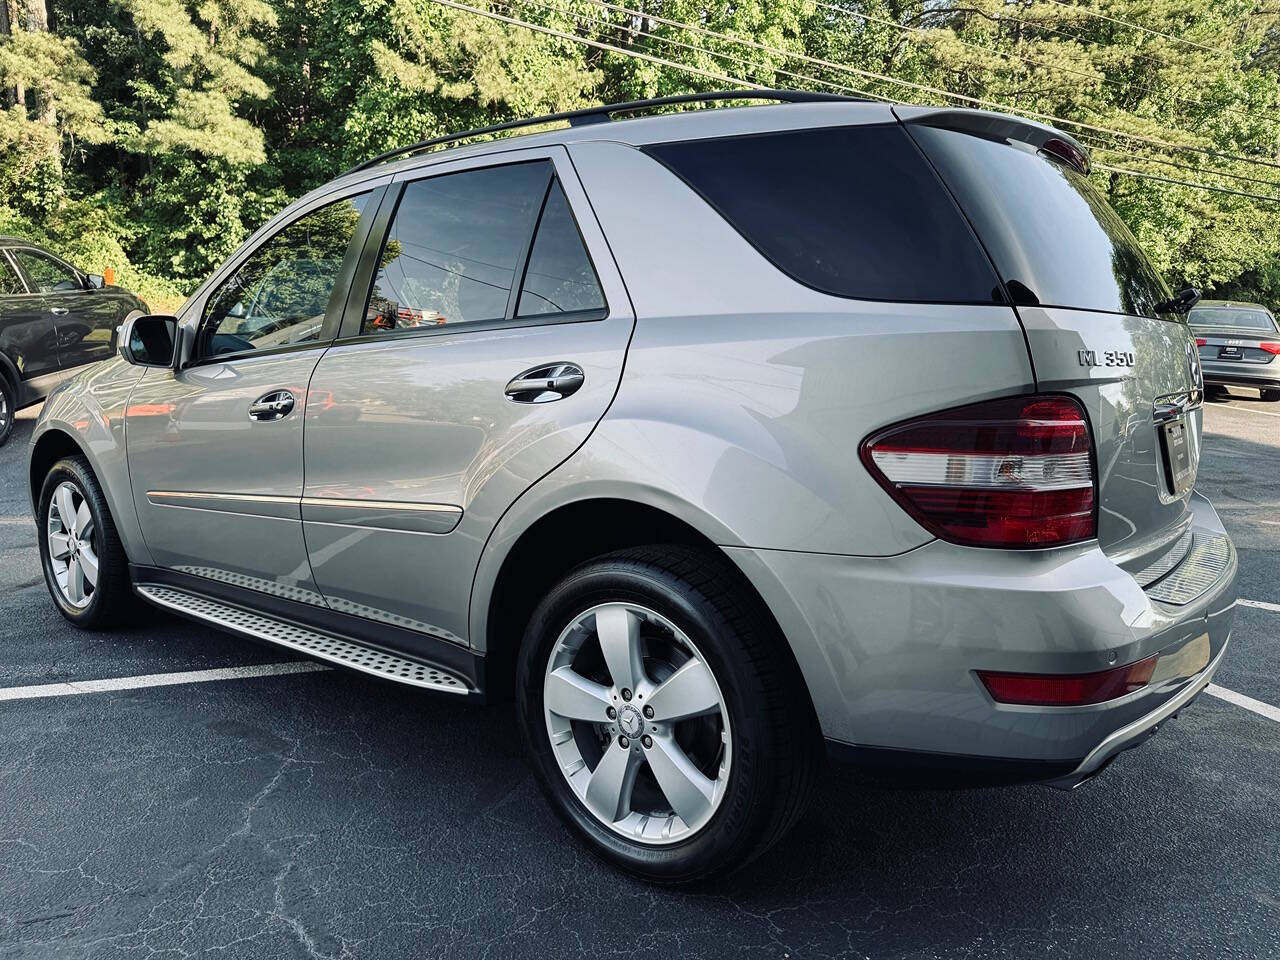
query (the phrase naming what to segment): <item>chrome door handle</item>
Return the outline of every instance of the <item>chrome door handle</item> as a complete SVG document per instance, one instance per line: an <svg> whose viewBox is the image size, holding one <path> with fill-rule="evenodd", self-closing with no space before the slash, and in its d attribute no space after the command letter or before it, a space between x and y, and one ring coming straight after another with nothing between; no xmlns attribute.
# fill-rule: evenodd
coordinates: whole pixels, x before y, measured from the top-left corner
<svg viewBox="0 0 1280 960"><path fill-rule="evenodd" d="M69 308L55 307L50 309L50 313L56 316L63 316L69 314Z"/></svg>
<svg viewBox="0 0 1280 960"><path fill-rule="evenodd" d="M543 403L567 397L577 391L585 381L585 376L580 367L571 363L555 363L540 366L523 372L506 385L505 395L514 402L529 403Z"/></svg>
<svg viewBox="0 0 1280 960"><path fill-rule="evenodd" d="M275 391L262 397L251 405L249 409L249 419L257 421L274 421L282 419L294 409L295 399L289 391Z"/></svg>

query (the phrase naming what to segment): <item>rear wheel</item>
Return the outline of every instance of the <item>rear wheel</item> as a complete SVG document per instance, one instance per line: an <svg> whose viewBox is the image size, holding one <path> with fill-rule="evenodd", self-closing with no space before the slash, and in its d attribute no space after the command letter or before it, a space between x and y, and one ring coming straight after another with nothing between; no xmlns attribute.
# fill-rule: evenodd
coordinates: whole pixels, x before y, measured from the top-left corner
<svg viewBox="0 0 1280 960"><path fill-rule="evenodd" d="M806 694L767 612L719 557L674 544L623 551L590 561L568 575L544 600L531 620L520 655L518 693L522 732L539 781L559 814L598 854L629 871L663 882L689 881L738 867L770 847L801 814L820 758L820 742Z"/></svg>
<svg viewBox="0 0 1280 960"><path fill-rule="evenodd" d="M77 626L87 629L102 629L120 624L138 608L129 579L127 560L98 481L84 456L64 457L50 469L41 488L38 519L42 565L48 589L62 615Z"/></svg>
<svg viewBox="0 0 1280 960"><path fill-rule="evenodd" d="M1261 400L1269 402L1275 402L1280 401L1280 389L1269 388L1261 390Z"/></svg>
<svg viewBox="0 0 1280 960"><path fill-rule="evenodd" d="M0 374L0 445L4 444L12 432L16 413L16 396L12 386L4 375Z"/></svg>

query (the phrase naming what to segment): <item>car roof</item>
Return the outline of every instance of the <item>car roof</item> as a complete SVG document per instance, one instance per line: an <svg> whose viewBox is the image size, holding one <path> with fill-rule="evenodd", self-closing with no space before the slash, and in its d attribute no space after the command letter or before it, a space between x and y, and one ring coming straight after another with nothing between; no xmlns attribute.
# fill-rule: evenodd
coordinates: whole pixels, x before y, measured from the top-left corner
<svg viewBox="0 0 1280 960"><path fill-rule="evenodd" d="M638 146L664 142L736 136L851 124L915 122L995 135L1009 135L1039 143L1052 139L1066 141L1087 157L1087 150L1068 134L1028 119L990 111L955 108L935 108L845 98L828 100L684 110L679 112L615 119L608 117L608 107L599 108L605 122L594 122L545 131L502 136L480 142L433 148L435 140L407 146L403 156L380 164L373 160L342 175L308 194L308 198L367 181L452 160L555 144L609 141ZM540 119L533 118L515 129L526 129ZM467 131L456 136L465 139Z"/></svg>
<svg viewBox="0 0 1280 960"><path fill-rule="evenodd" d="M1203 307L1211 307L1219 309L1259 310L1270 313L1270 309L1264 305L1246 301L1212 300L1202 299L1192 309L1192 313L1196 309Z"/></svg>

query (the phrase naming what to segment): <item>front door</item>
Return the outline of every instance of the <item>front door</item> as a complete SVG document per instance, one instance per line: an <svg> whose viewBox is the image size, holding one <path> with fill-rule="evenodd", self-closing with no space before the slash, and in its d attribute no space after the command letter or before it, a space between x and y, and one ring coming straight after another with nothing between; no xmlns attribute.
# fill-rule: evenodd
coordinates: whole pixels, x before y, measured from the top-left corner
<svg viewBox="0 0 1280 960"><path fill-rule="evenodd" d="M0 249L0 350L14 366L20 380L25 386L18 398L19 404L30 391L42 397L56 383L59 367L57 338L52 316L38 290L28 289L9 254Z"/></svg>
<svg viewBox="0 0 1280 960"><path fill-rule="evenodd" d="M634 318L625 291L563 147L444 164L388 190L378 222L394 212L383 246L366 254L367 270L355 310L349 303L341 337L316 367L307 414L303 527L317 585L335 610L457 642L465 642L471 581L488 534L513 500L582 444L614 396Z"/></svg>
<svg viewBox="0 0 1280 960"><path fill-rule="evenodd" d="M93 289L76 270L45 252L29 248L15 248L13 256L28 278L28 283L42 295L47 310L53 320L57 335L60 367L68 371L88 363L108 358L113 353L114 329L119 320L119 304L109 292Z"/></svg>
<svg viewBox="0 0 1280 960"><path fill-rule="evenodd" d="M311 372L336 332L353 262L362 240L360 216L370 197L367 193L326 202L292 220L248 253L195 309L201 310L191 361L181 370L149 370L134 390L126 412L126 432L133 492L145 540L155 563L180 572L287 599L323 605L310 574L301 532L302 438Z"/></svg>

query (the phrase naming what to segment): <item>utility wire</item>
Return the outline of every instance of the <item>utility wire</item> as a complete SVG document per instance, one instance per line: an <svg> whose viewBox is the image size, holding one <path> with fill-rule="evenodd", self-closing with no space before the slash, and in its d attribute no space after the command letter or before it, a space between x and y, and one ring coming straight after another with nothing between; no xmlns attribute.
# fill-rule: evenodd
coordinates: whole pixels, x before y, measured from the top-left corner
<svg viewBox="0 0 1280 960"><path fill-rule="evenodd" d="M604 43L487 10L469 6L454 0L431 0L436 3L459 11L473 14L546 34L625 56L636 58L696 75L756 90L767 89L761 85L737 78L704 70L641 52ZM1219 193L1272 202L1280 201L1278 197L1229 189L1196 182L1167 178L1100 163L1095 168L1138 178L1151 180ZM945 94L971 100L975 99L941 90Z"/></svg>
<svg viewBox="0 0 1280 960"><path fill-rule="evenodd" d="M1092 73L1063 65L1051 63L1011 51L1006 51L967 41L955 35L953 30L951 39L963 46L985 54L990 54L1060 72L1107 85L1119 90L1120 84L1104 74ZM886 18L855 11L823 0L815 0L815 6L854 17L867 22L879 24L901 31L914 33L924 36L944 36L935 28L905 24ZM1255 120L1276 123L1277 117L1261 115L1225 104L1221 109ZM1193 100L1167 92L1169 97L1177 102L1202 110L1218 109L1197 100ZM1159 96L1150 85L1137 85L1137 89L1150 96ZM1177 69L1168 64L1157 60L1166 68Z"/></svg>
<svg viewBox="0 0 1280 960"><path fill-rule="evenodd" d="M1053 3L1079 12L1085 15L1140 31L1175 42L1185 44L1205 51L1230 56L1229 52L1220 48L1211 47L1206 45L1112 16L1063 0L1047 0Z"/></svg>
<svg viewBox="0 0 1280 960"><path fill-rule="evenodd" d="M927 85L904 80L820 58L775 47L747 38L739 38L711 29L643 12L604 0L584 0L591 3L633 16L647 19L727 42L747 45L765 52L848 73L866 79L877 80L931 94L936 97L947 97L977 106L1017 114L1044 121L1124 138L1178 151L1193 152L1228 160L1280 169L1280 163L1232 154L1205 147L1174 143L1166 140L1080 121L1075 121L1026 108L1016 107L979 97L974 97Z"/></svg>

